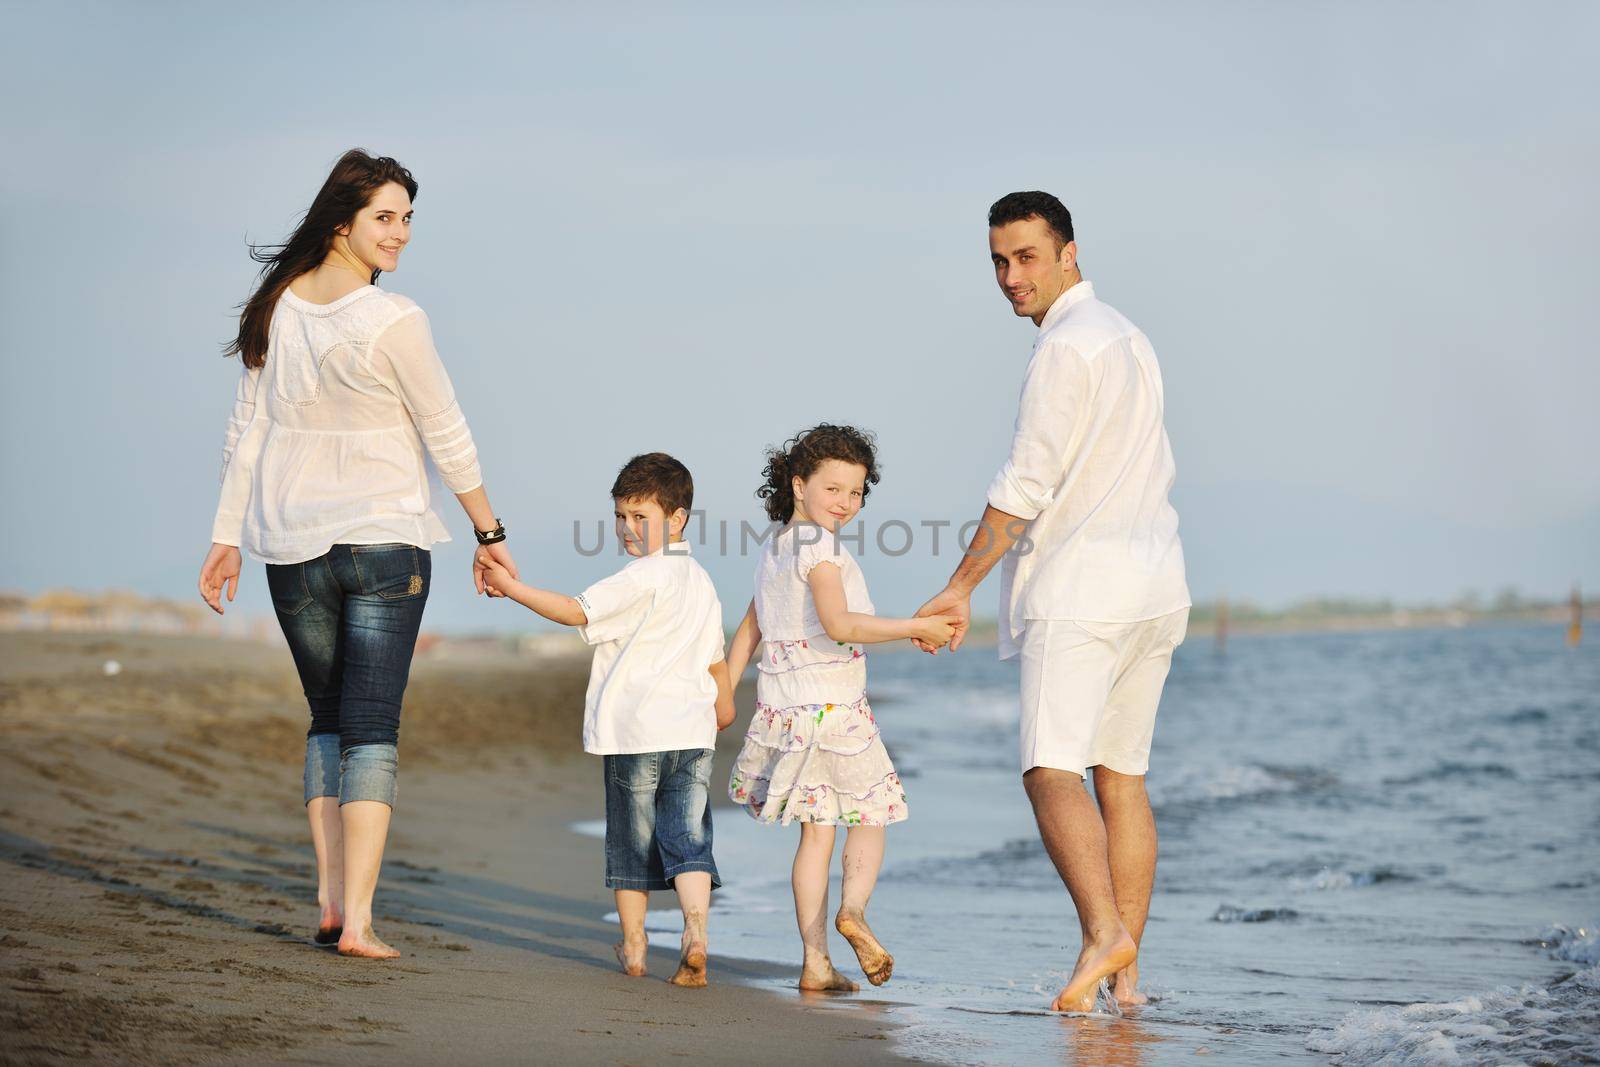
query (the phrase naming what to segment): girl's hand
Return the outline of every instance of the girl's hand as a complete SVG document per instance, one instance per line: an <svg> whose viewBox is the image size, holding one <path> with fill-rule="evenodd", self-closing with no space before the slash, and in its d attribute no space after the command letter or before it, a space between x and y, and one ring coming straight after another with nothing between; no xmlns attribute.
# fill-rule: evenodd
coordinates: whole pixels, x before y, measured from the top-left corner
<svg viewBox="0 0 1600 1067"><path fill-rule="evenodd" d="M479 546L474 555L473 571L475 588L479 594L487 593L490 597L505 596L504 592L488 586L486 564L492 562L508 573L512 580L520 579L520 573L504 540L490 545Z"/></svg>
<svg viewBox="0 0 1600 1067"><path fill-rule="evenodd" d="M226 585L226 598L231 603L235 598L241 567L240 550L234 546L213 543L202 565L199 576L198 587L202 599L219 615L224 614L221 599L222 589Z"/></svg>
<svg viewBox="0 0 1600 1067"><path fill-rule="evenodd" d="M931 649L941 648L948 644L963 622L960 616L948 614L921 617L913 620L916 625L912 635L913 640L919 641Z"/></svg>

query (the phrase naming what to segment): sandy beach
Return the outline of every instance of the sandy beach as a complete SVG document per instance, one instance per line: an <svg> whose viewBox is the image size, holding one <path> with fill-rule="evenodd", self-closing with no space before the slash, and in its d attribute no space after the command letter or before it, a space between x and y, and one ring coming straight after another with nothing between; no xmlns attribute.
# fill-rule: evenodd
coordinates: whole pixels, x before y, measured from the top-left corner
<svg viewBox="0 0 1600 1067"><path fill-rule="evenodd" d="M643 1063L682 1057L708 1062L818 1063L893 1060L884 1003L869 998L809 999L769 991L783 969L718 957L713 910L711 989L696 992L667 985L674 957L653 949L648 980L627 979L616 970L601 845L568 827L604 815L598 763L578 746L586 661L494 655L464 662L439 652L419 656L407 698L401 745L400 798L377 900L378 931L405 954L389 964L348 960L313 944L315 882L300 793L305 707L287 651L282 645L204 638L11 632L0 637L0 749L5 783L0 801L0 944L4 949L0 1063L504 1063L533 1061Z"/></svg>

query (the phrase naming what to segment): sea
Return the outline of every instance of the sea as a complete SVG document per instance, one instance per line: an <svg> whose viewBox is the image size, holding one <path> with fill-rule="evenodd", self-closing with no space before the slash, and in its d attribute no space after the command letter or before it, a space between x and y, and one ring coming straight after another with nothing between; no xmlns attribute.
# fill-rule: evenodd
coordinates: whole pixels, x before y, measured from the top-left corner
<svg viewBox="0 0 1600 1067"><path fill-rule="evenodd" d="M803 995L823 1009L866 1012L899 1024L892 1041L901 1055L946 1064L1161 1064L1318 1062L1343 1065L1600 1064L1600 634L1573 649L1560 627L1524 625L1431 630L1233 636L1224 648L1196 633L1177 651L1159 714L1148 782L1160 834L1160 862L1140 965L1151 1004L1119 1013L1106 1001L1090 1016L1047 1011L1079 949L1075 911L1037 836L1018 772L1017 669L982 646L951 653L880 652L869 659L869 699L907 790L910 819L889 829L885 863L868 918L897 961L891 981L850 996ZM715 849L726 886L713 897L713 953L798 964L800 949L787 877L799 828L768 827L726 807L715 812ZM663 899L651 914L652 938L672 946L681 926ZM848 946L835 935L834 960L845 974L858 973ZM789 980L770 982L777 994L799 998Z"/></svg>

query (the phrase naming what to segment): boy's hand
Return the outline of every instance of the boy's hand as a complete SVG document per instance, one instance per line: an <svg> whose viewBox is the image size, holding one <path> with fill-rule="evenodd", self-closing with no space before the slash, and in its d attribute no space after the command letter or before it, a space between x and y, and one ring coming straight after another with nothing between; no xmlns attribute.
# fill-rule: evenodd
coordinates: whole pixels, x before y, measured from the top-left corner
<svg viewBox="0 0 1600 1067"><path fill-rule="evenodd" d="M942 614L922 617L915 620L918 625L912 639L920 642L931 650L941 648L948 644L961 627L965 620L955 614Z"/></svg>
<svg viewBox="0 0 1600 1067"><path fill-rule="evenodd" d="M477 555L477 564L481 569L485 588L502 597L509 596L512 589L518 584L518 580L492 555L481 549Z"/></svg>

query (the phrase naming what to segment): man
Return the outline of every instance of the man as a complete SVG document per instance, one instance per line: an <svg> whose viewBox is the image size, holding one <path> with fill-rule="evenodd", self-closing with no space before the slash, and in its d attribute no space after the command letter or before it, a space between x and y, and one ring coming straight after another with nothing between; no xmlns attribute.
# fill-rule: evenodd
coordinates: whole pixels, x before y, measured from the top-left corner
<svg viewBox="0 0 1600 1067"><path fill-rule="evenodd" d="M1190 604L1175 512L1167 499L1175 469L1163 422L1163 386L1155 355L1143 333L1098 298L1080 273L1070 214L1057 198L1041 191L1005 195L989 211L989 244L997 280L1016 315L1029 317L1040 328L1024 378L1011 453L989 488L980 527L946 588L922 607L919 614L951 613L970 620L970 593L1003 557L999 636L1001 658L1021 657L1021 731L1023 780L1045 846L1075 904L1082 929L1082 949L1071 977L1052 1005L1055 1010L1091 1011L1101 979L1115 978L1114 995L1124 1005L1146 1001L1137 989L1137 951L1148 911L1156 860L1156 831L1144 784L1155 714L1173 650L1184 638ZM1098 808L1084 785L1092 767ZM950 645L960 648L965 626Z"/></svg>

